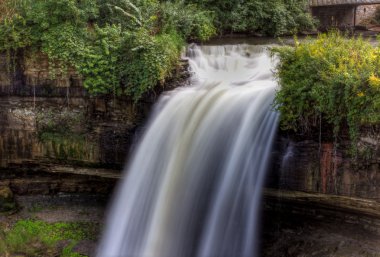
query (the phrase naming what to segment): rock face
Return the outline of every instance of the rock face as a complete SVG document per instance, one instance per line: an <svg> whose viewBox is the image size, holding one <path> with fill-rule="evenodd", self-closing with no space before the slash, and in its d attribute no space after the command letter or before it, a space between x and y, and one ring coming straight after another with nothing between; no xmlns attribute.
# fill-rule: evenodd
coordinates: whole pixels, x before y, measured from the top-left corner
<svg viewBox="0 0 380 257"><path fill-rule="evenodd" d="M279 190L267 190L264 194L263 230L261 234L262 242L261 256L275 257L314 256L322 257L325 256L344 257L369 256L374 257L379 256L380 246L378 243L380 239L380 203L374 200L321 194Z"/></svg>
<svg viewBox="0 0 380 257"><path fill-rule="evenodd" d="M310 140L297 141L284 138L280 138L278 142L278 146L274 164L269 176L269 186L282 189L347 196L357 197L376 200L380 199L380 154L378 148L378 142L376 138L363 132L361 139L358 145L359 151L355 158L350 152L350 142L346 142L335 148L333 142L318 142Z"/></svg>
<svg viewBox="0 0 380 257"><path fill-rule="evenodd" d="M336 222L343 224L355 225L363 230L367 230L374 234L380 236L380 203L374 200L350 197L330 195L326 194L307 193L294 191L268 189L264 192L265 202L265 210L273 213L278 212L286 216L298 216L300 220L304 218L310 220L315 219L321 221L333 223Z"/></svg>
<svg viewBox="0 0 380 257"><path fill-rule="evenodd" d="M83 87L81 78L73 68L64 73L51 72L47 57L42 54L31 54L27 52L19 52L10 56L5 53L0 54L0 175L6 171L65 173L71 173L115 178L122 169L125 161L134 141L135 135L143 130L142 125L150 111L151 107L160 93L165 88L158 88L157 91L145 96L139 103L135 103L130 99L126 97L121 98L112 96L94 97L90 96ZM187 63L184 62L177 72L178 76L166 84L166 89L177 86L187 79Z"/></svg>
<svg viewBox="0 0 380 257"><path fill-rule="evenodd" d="M378 150L379 140L376 134L363 130L357 146L358 151L356 155L352 153L349 141L345 141L335 148L333 142L309 140L298 136L279 136L273 160L273 166L269 174L267 186L272 189L267 189L264 194L263 211L264 224L262 234L262 256L278 257L283 256L379 256L380 248L378 244L380 237L380 190L379 186L380 174L380 155Z"/></svg>
<svg viewBox="0 0 380 257"><path fill-rule="evenodd" d="M42 97L35 100L29 97L0 97L0 129L1 133L0 142L0 168L29 167L43 163L78 164L82 166L95 166L108 168L121 169L138 127L145 118L145 112L132 104L125 103L120 100L92 99L81 98L71 99L67 106L63 98L50 98Z"/></svg>
<svg viewBox="0 0 380 257"><path fill-rule="evenodd" d="M10 189L16 195L53 195L61 193L66 193L70 194L74 193L97 194L109 195L112 191L116 183L116 173L114 177L108 177L100 175L95 172L88 175L76 174L68 173L67 171L59 173L54 172L50 173L45 171L34 171L30 170L26 171L17 171L12 169L7 171L2 171L0 175L0 188L5 187Z"/></svg>

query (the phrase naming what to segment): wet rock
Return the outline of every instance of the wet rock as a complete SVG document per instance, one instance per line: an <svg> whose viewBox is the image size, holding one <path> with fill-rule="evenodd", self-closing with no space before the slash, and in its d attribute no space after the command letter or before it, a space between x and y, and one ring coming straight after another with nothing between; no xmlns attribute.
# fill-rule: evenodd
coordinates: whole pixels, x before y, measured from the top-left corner
<svg viewBox="0 0 380 257"><path fill-rule="evenodd" d="M73 251L82 255L88 256L92 256L95 252L96 248L96 244L94 241L88 240L81 240L74 248L73 246Z"/></svg>
<svg viewBox="0 0 380 257"><path fill-rule="evenodd" d="M277 150L268 178L268 186L281 189L346 196L368 199L380 199L380 193L380 151L374 145L380 145L380 142L372 135L363 132L358 144L358 153L356 158L353 157L351 152L352 147L351 142L347 140L340 142L338 147L334 146L334 142L320 142L311 140L297 139L291 140L283 138L279 139L277 143Z"/></svg>
<svg viewBox="0 0 380 257"><path fill-rule="evenodd" d="M59 241L56 245L55 247L58 252L62 252L66 246L67 247L70 246L71 242L70 240L61 240L63 241Z"/></svg>
<svg viewBox="0 0 380 257"><path fill-rule="evenodd" d="M337 196L325 194L309 193L293 191L267 189L264 193L265 199L265 210L281 213L281 215L290 215L300 217L308 217L314 220L317 220L333 222L339 222L343 224L354 224L359 227L372 233L377 234L380 238L380 205L379 201L366 199L342 196Z"/></svg>
<svg viewBox="0 0 380 257"><path fill-rule="evenodd" d="M63 74L55 74L54 80L49 72L49 64L47 56L43 54L32 54L25 52L13 58L17 61L15 69L9 69L5 53L0 53L0 129L1 133L0 142L0 168L17 170L21 168L28 169L33 166L40 171L53 172L51 166L66 165L74 169L86 167L90 174L93 169L95 177L98 172L96 168L107 169L112 172L122 170L136 134L150 112L152 106L162 92L184 85L190 75L187 69L188 63L185 59L173 73L173 77L165 81L165 85L156 88L143 96L141 100L137 103L128 97L111 97L106 95L97 97L90 97L83 86L82 78L71 68ZM47 162L50 167L45 166Z"/></svg>
<svg viewBox="0 0 380 257"><path fill-rule="evenodd" d="M16 209L16 203L14 199L13 193L9 187L5 186L0 186L0 212L7 212L12 211Z"/></svg>
<svg viewBox="0 0 380 257"><path fill-rule="evenodd" d="M109 174L98 170L92 174L91 170L82 173L80 169L78 172L63 169L59 171L55 170L48 172L30 171L20 172L16 172L12 170L0 172L0 180L7 180L8 182L7 186L12 189L13 193L17 196L24 195L54 195L60 193L79 193L102 194L107 195L111 193L114 187L118 177L116 174Z"/></svg>

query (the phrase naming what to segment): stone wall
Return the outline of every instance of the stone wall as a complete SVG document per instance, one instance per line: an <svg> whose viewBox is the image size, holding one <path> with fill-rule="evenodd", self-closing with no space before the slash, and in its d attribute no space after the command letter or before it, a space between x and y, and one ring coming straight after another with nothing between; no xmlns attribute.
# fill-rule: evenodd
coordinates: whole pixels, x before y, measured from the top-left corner
<svg viewBox="0 0 380 257"><path fill-rule="evenodd" d="M312 8L312 12L313 16L319 20L319 25L320 29L324 30L333 27L341 28L343 29L352 27L354 23L354 18L355 6L343 6L326 6L316 7Z"/></svg>
<svg viewBox="0 0 380 257"><path fill-rule="evenodd" d="M375 4L373 5L365 5L359 6L357 7L356 18L356 24L366 24L371 23L371 19L373 19L376 13L376 11L379 7L380 9L380 4Z"/></svg>
<svg viewBox="0 0 380 257"><path fill-rule="evenodd" d="M371 24L374 16L375 16L376 10L380 5L380 4L373 4L371 5L362 5L358 6L350 5L325 6L315 7L312 8L312 13L319 21L319 25L320 29L325 30L334 27L342 29L346 29L351 28L354 26Z"/></svg>

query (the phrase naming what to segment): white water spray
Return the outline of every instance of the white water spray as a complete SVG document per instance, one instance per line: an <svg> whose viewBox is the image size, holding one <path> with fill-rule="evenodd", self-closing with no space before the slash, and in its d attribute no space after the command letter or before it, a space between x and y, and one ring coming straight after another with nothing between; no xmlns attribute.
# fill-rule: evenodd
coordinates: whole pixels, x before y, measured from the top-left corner
<svg viewBox="0 0 380 257"><path fill-rule="evenodd" d="M194 73L191 86L177 89L161 97L153 113L145 133L138 147L119 187L116 198L108 218L106 230L98 251L98 257L255 257L257 252L257 234L258 215L265 174L277 125L278 114L272 111L272 105L276 84L272 72L273 63L264 47L243 45L244 46L193 46L189 48L188 53L191 68Z"/></svg>

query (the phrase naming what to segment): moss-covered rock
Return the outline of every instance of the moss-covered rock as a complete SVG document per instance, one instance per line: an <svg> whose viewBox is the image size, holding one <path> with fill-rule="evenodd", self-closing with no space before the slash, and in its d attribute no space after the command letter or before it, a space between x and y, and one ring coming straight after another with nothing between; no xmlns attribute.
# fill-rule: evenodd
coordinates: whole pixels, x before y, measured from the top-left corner
<svg viewBox="0 0 380 257"><path fill-rule="evenodd" d="M7 212L12 211L16 209L16 204L13 193L9 187L7 186L0 186L0 212Z"/></svg>

